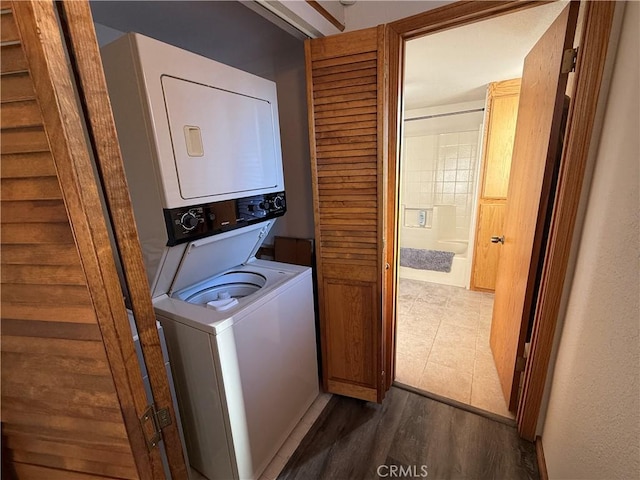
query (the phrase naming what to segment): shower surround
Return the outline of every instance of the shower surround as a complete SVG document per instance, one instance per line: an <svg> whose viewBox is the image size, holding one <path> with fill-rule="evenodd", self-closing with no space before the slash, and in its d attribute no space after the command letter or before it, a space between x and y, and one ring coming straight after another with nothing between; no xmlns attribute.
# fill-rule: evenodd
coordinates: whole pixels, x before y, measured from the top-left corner
<svg viewBox="0 0 640 480"><path fill-rule="evenodd" d="M447 114L446 123L441 119L442 115L410 120L411 124L405 133L400 182L400 202L401 206L399 232L400 248L423 249L455 253L450 272L444 272L400 266L399 277L467 287L469 280L471 257L469 250L471 227L474 216L478 171L479 142L483 112L477 110L470 113Z"/></svg>

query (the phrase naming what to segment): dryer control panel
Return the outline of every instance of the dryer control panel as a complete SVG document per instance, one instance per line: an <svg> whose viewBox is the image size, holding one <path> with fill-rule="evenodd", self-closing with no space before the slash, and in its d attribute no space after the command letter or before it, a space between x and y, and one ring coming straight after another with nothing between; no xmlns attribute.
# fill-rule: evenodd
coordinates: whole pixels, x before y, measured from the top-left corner
<svg viewBox="0 0 640 480"><path fill-rule="evenodd" d="M170 209L164 209L164 215L168 237L167 246L172 246L216 234L243 227L252 224L284 215L286 211L286 201L284 191L275 193L264 194L230 200Z"/></svg>

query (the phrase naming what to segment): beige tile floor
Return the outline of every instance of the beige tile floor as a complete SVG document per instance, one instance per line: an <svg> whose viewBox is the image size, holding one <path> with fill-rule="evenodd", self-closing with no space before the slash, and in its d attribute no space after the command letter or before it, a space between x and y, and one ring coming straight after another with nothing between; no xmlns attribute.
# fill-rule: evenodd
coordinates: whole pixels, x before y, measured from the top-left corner
<svg viewBox="0 0 640 480"><path fill-rule="evenodd" d="M333 395L326 393L321 393L309 408L280 449L270 464L266 467L259 480L275 480L278 476L302 440ZM207 480L198 472L192 468L191 471L191 480Z"/></svg>
<svg viewBox="0 0 640 480"><path fill-rule="evenodd" d="M463 288L400 278L398 289L398 308L396 338L396 381L509 418L515 418L508 410L504 400L489 345L489 337L493 304L493 294L470 291Z"/></svg>

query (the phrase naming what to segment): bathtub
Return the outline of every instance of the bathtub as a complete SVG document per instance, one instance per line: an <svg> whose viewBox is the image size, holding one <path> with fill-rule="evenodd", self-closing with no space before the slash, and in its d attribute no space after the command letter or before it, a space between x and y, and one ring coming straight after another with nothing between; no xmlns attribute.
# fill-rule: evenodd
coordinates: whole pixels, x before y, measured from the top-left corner
<svg viewBox="0 0 640 480"><path fill-rule="evenodd" d="M455 252L452 263L451 272L440 272L429 270L416 269L408 267L400 266L398 272L400 278L410 279L468 288L471 264L470 257L468 253L468 241L456 239L442 239L438 228L437 213L433 217L434 223L426 221L422 226L410 220L410 215L407 215L400 227L399 236L399 247ZM432 215L428 213L426 217L430 219ZM422 209L428 211L431 209Z"/></svg>

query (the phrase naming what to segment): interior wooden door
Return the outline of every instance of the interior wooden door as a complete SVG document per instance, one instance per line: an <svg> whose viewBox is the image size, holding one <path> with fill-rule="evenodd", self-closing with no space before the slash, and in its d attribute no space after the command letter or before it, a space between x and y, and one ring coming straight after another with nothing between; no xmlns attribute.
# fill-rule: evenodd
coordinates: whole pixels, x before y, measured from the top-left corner
<svg viewBox="0 0 640 480"><path fill-rule="evenodd" d="M578 2L572 2L562 12L526 57L523 72L503 234L504 238L498 270L490 343L505 398L511 411L516 408L520 374L528 322L535 303L534 294L537 270L541 259L544 226L550 194L554 166L561 144L563 107L569 71L563 64L564 52L572 49L578 12Z"/></svg>
<svg viewBox="0 0 640 480"><path fill-rule="evenodd" d="M305 45L315 224L323 382L325 391L372 401L381 401L387 388L385 384L383 314L384 277L383 210L385 199L383 164L385 155L382 131L384 111L384 27L378 27L360 31L307 41Z"/></svg>

